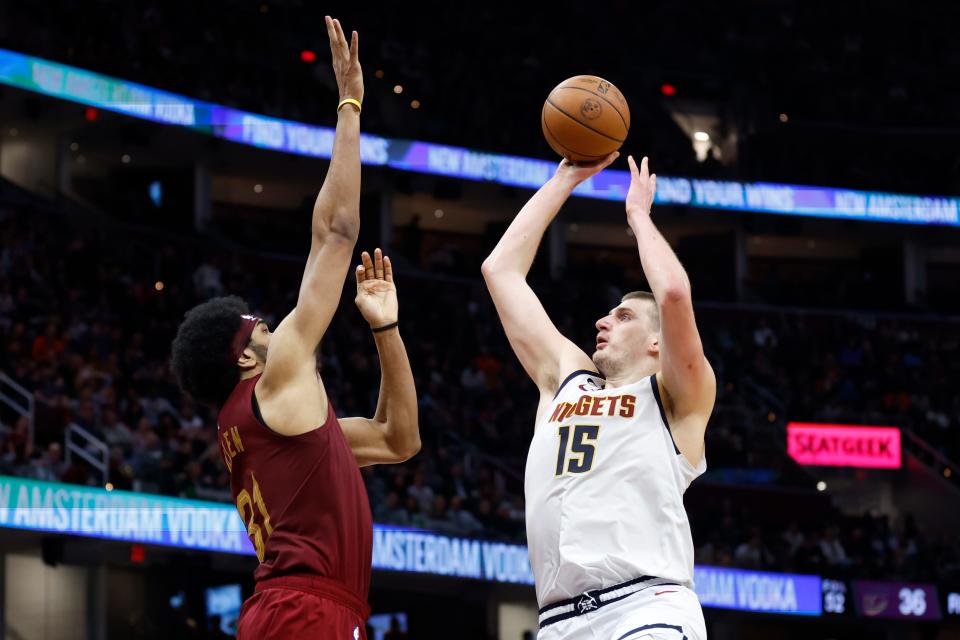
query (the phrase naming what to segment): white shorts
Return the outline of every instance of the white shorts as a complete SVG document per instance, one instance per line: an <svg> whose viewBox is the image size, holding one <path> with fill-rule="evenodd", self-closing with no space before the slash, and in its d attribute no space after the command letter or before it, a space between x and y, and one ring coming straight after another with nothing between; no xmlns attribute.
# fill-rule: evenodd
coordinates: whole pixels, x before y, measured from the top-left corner
<svg viewBox="0 0 960 640"><path fill-rule="evenodd" d="M538 632L537 640L707 640L704 617L697 595L685 586L663 585L659 587L649 587L618 601L578 616L547 625Z"/></svg>

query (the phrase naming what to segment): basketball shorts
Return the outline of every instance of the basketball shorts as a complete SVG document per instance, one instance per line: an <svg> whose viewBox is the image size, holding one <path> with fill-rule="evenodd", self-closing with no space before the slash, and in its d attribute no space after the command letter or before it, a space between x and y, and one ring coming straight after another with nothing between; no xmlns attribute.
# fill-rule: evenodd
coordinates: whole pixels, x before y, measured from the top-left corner
<svg viewBox="0 0 960 640"><path fill-rule="evenodd" d="M691 589L678 585L663 585L648 587L609 604L546 625L542 623L536 640L568 640L588 638L595 640L707 640L705 623L701 607L696 595Z"/></svg>
<svg viewBox="0 0 960 640"><path fill-rule="evenodd" d="M238 640L287 640L292 639L343 640L366 640L365 622L369 615L369 606L363 601L335 581L315 576L286 576L259 581L254 593L244 604L240 612L237 636Z"/></svg>

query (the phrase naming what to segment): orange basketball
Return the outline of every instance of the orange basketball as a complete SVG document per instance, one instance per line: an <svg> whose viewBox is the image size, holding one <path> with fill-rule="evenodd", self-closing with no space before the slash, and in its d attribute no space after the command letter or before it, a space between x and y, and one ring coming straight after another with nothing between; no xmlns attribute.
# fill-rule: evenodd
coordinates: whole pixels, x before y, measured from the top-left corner
<svg viewBox="0 0 960 640"><path fill-rule="evenodd" d="M611 83L596 76L580 75L565 80L550 92L544 104L541 119L544 136L554 151L572 162L588 163L598 161L619 148L625 140L630 126L630 115L627 103L621 92Z"/></svg>

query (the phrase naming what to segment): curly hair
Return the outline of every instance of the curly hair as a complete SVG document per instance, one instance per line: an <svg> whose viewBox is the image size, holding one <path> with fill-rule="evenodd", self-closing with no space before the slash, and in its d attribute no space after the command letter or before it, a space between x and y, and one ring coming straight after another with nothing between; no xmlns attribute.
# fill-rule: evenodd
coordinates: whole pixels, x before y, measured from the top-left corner
<svg viewBox="0 0 960 640"><path fill-rule="evenodd" d="M240 370L229 356L232 339L242 323L241 315L249 313L248 305L240 298L235 296L217 297L194 307L187 312L172 343L171 368L182 390L189 393L200 402L222 404L240 380Z"/></svg>

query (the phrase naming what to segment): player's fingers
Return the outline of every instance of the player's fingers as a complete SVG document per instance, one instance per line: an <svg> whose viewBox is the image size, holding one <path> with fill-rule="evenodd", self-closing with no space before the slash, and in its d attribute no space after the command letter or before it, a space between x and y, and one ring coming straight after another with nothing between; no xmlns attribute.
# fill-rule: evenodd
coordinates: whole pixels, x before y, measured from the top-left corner
<svg viewBox="0 0 960 640"><path fill-rule="evenodd" d="M365 251L361 255L361 259L363 266L364 266L369 277L373 277L374 271L374 266L369 253Z"/></svg>
<svg viewBox="0 0 960 640"><path fill-rule="evenodd" d="M333 26L332 18L329 16L325 16L325 24L329 39L331 47L333 46L336 40L336 35Z"/></svg>
<svg viewBox="0 0 960 640"><path fill-rule="evenodd" d="M375 272L375 277L378 279L384 279L384 274L383 255L380 248L375 248L375 258L374 262Z"/></svg>
<svg viewBox="0 0 960 640"><path fill-rule="evenodd" d="M351 59L354 63L358 62L358 40L359 36L357 31L353 31L352 34L350 47Z"/></svg>
<svg viewBox="0 0 960 640"><path fill-rule="evenodd" d="M384 273L386 281L390 283L394 283L393 275L392 262L388 256L384 256L383 259Z"/></svg>
<svg viewBox="0 0 960 640"><path fill-rule="evenodd" d="M646 180L649 174L648 169L648 159L645 155L641 161L640 172L640 179Z"/></svg>
<svg viewBox="0 0 960 640"><path fill-rule="evenodd" d="M365 268L361 265L357 265L355 272L356 279L358 287L361 283L365 281Z"/></svg>
<svg viewBox="0 0 960 640"><path fill-rule="evenodd" d="M650 188L651 194L655 194L656 190L656 174L651 174L649 184L650 184Z"/></svg>
<svg viewBox="0 0 960 640"><path fill-rule="evenodd" d="M342 47L346 47L346 39L344 35L342 27L338 19L334 19L334 24L337 36L338 42Z"/></svg>
<svg viewBox="0 0 960 640"><path fill-rule="evenodd" d="M630 170L632 178L639 178L639 173L635 161L631 154L628 158L628 163Z"/></svg>
<svg viewBox="0 0 960 640"><path fill-rule="evenodd" d="M336 55L340 50L340 38L337 29L336 20L328 16L327 19L327 28L331 51Z"/></svg>

